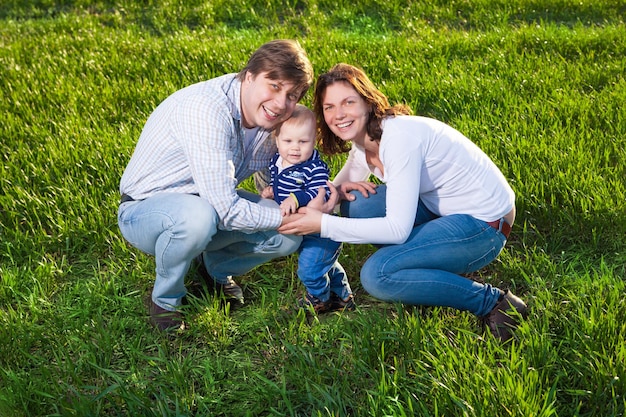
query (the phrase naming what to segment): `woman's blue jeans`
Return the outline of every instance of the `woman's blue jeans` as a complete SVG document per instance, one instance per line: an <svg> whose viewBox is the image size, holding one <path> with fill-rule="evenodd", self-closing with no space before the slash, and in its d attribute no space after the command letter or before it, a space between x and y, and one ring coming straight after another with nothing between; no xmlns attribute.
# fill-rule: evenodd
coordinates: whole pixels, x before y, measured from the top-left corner
<svg viewBox="0 0 626 417"><path fill-rule="evenodd" d="M476 271L493 261L500 253L506 242L506 237L485 222L463 214L438 217L428 210L420 201L413 230L405 243L381 246L364 264L361 271L361 282L365 290L373 296L382 300L414 305L445 306L468 311L478 316L485 316L495 307L501 294L500 290L488 284L482 284L458 275ZM359 218L384 217L386 209L386 185L379 185L376 193L366 198L354 191L355 201L343 201L341 205L341 216Z"/></svg>
<svg viewBox="0 0 626 417"><path fill-rule="evenodd" d="M277 257L287 256L298 249L302 240L300 236L280 234L273 230L263 231L247 234L242 232L218 230L219 219L215 210L208 201L194 195L174 193L162 193L141 201L133 201L120 204L118 212L118 222L121 233L131 245L148 254L155 256L156 268L156 277L152 294L153 303L171 311L181 305L182 299L186 294L184 279L193 260L202 252L206 269L217 282L226 283L229 276L243 275L255 267ZM278 206L273 201L265 199L261 200L258 195L245 191L238 191L240 196L251 201Z"/></svg>

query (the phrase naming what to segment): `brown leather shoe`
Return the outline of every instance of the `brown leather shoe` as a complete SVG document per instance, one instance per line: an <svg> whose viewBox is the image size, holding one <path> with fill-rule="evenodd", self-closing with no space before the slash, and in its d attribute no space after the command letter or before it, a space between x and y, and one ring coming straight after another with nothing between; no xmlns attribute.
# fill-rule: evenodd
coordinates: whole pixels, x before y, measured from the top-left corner
<svg viewBox="0 0 626 417"><path fill-rule="evenodd" d="M503 342L508 341L513 335L513 330L519 325L519 317L525 318L527 315L527 306L523 301L508 290L496 305L491 312L482 318L484 324L488 326L492 334Z"/></svg>
<svg viewBox="0 0 626 417"><path fill-rule="evenodd" d="M183 321L181 312L167 310L157 305L151 300L150 309L150 323L161 331L169 331L184 330L185 327Z"/></svg>
<svg viewBox="0 0 626 417"><path fill-rule="evenodd" d="M299 309L303 309L308 311L312 311L317 314L328 312L330 307L330 300L324 301L306 292L304 296L297 300L297 305Z"/></svg>
<svg viewBox="0 0 626 417"><path fill-rule="evenodd" d="M197 270L197 274L203 283L204 282L208 290L219 294L223 294L226 300L232 303L243 305L244 303L244 296L241 287L234 281L232 277L228 277L228 283L225 284L216 282L212 276L208 272L206 268L201 254L196 258Z"/></svg>
<svg viewBox="0 0 626 417"><path fill-rule="evenodd" d="M354 301L354 297L351 293L346 299L343 299L338 295L334 293L331 293L330 300L330 311L353 311L356 309L356 305Z"/></svg>
<svg viewBox="0 0 626 417"><path fill-rule="evenodd" d="M327 313L337 311L352 311L356 309L353 294L344 300L340 298L337 294L331 293L329 300L325 301L322 301L318 298L306 292L304 296L296 301L298 308L309 311L312 309L316 314Z"/></svg>

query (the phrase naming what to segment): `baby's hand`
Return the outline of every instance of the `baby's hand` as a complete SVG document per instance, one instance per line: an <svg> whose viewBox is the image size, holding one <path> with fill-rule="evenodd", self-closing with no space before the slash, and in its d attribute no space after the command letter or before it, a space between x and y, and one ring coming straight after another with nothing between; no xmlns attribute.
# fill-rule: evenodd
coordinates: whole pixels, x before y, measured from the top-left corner
<svg viewBox="0 0 626 417"><path fill-rule="evenodd" d="M273 189L271 186L267 186L262 190L261 195L262 198L273 199L274 197L273 193Z"/></svg>
<svg viewBox="0 0 626 417"><path fill-rule="evenodd" d="M298 204L296 200L293 196L288 196L290 197L285 198L281 204L280 205L281 212L282 216L287 216L287 215L296 213L298 206Z"/></svg>

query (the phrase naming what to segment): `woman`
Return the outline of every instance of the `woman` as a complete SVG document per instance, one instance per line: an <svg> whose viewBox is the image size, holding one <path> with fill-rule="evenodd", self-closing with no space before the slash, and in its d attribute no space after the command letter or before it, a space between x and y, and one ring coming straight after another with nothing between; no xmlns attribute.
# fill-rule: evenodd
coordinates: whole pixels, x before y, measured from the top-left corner
<svg viewBox="0 0 626 417"><path fill-rule="evenodd" d="M296 220L281 227L280 233L305 234L316 233L339 242L376 244L380 247L365 263L361 271L361 284L372 295L383 300L416 305L445 306L468 311L483 319L495 337L505 341L510 339L519 317L526 315L527 305L510 292L470 280L460 275L478 270L495 259L504 246L515 217L514 192L493 162L470 140L448 125L432 119L409 115L410 109L403 105L391 106L386 98L359 68L345 64L339 64L318 78L315 91L314 108L321 126L321 150L328 154L350 151L347 162L334 179L343 217L329 215L311 208L303 208ZM372 174L385 185L378 186L367 181Z"/></svg>

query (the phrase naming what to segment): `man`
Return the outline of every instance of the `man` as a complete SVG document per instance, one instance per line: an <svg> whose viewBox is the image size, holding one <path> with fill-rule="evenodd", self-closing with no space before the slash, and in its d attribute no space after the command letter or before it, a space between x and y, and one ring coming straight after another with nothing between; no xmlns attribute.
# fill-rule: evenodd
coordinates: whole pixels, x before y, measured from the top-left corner
<svg viewBox="0 0 626 417"><path fill-rule="evenodd" d="M276 150L275 143L267 137L277 125L290 117L296 105L313 83L313 70L304 50L295 40L274 40L263 45L253 53L243 70L189 86L172 94L154 110L145 125L131 159L121 179L120 190L122 196L118 214L118 224L125 239L135 247L156 257L156 274L150 310L151 323L161 330L181 328L183 324L179 308L186 293L184 278L193 260L198 258L201 275L209 285L235 301L243 304L243 292L231 276L244 274L256 266L275 258L288 255L297 250L301 241L301 237L281 235L275 230L286 220L275 203L261 200L258 195L236 189L241 182L256 172L266 170Z"/></svg>

